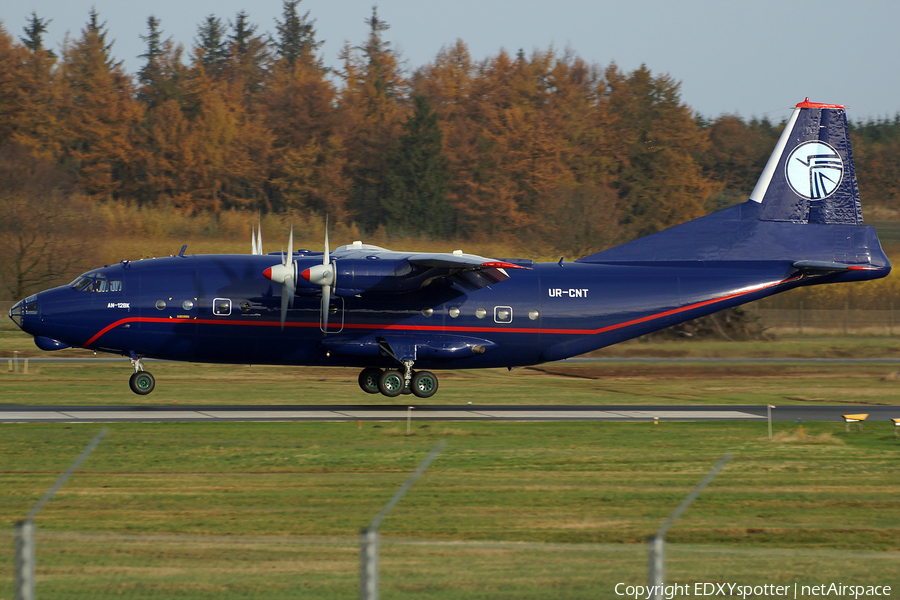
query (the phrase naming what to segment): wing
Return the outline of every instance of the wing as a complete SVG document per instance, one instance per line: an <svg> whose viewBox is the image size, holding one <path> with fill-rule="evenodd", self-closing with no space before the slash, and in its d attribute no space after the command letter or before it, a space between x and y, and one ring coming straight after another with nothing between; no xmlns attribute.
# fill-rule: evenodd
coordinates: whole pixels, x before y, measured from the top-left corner
<svg viewBox="0 0 900 600"><path fill-rule="evenodd" d="M354 244L336 249L333 254L336 275L333 291L340 296L360 295L367 293L407 293L423 288L440 279L447 279L464 290L480 289L503 281L510 277L508 270L530 268L531 261L498 260L456 251L451 253L432 253L398 252L361 244Z"/></svg>

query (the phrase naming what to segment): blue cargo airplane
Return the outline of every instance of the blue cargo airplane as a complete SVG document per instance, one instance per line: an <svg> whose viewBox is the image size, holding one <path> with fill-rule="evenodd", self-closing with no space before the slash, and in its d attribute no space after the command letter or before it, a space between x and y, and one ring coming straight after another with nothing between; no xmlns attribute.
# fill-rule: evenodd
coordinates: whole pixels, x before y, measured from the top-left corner
<svg viewBox="0 0 900 600"><path fill-rule="evenodd" d="M891 268L872 226L864 227L844 107L806 101L797 105L747 202L572 262L534 263L529 260L493 259L461 253L396 252L358 242L329 251L326 233L324 252L293 251L292 233L287 253L262 254L260 234L254 232L251 255L180 255L164 258L122 262L85 273L69 285L43 291L14 305L9 315L44 350L77 347L130 356L135 370L129 385L136 394L150 394L156 381L142 366L142 358L218 363L362 367L358 383L365 392L393 397L409 392L426 399L438 389L438 378L427 369L458 369L523 366L572 357L727 308L806 285L869 280L887 276Z"/></svg>

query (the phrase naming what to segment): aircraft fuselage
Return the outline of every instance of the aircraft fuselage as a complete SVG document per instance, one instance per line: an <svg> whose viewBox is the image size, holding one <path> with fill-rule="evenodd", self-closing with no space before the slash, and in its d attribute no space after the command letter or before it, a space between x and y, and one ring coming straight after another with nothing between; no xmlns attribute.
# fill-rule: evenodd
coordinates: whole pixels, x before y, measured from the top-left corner
<svg viewBox="0 0 900 600"><path fill-rule="evenodd" d="M66 286L42 292L35 298L36 310L24 316L23 329L36 336L45 336L71 346L128 355L197 362L339 366L390 366L393 359L378 352L378 339L386 336L397 345L407 338L416 349L416 365L425 368L475 368L529 365L573 356L798 285L797 271L785 262L688 262L655 266L539 263L499 284L466 293L441 278L413 293L386 293L332 298L328 333L322 332L319 297L297 295L282 330L279 320L280 288L261 275L273 261L272 256L206 255L144 260L113 265L86 275L103 274L109 283L103 291L85 291Z"/></svg>

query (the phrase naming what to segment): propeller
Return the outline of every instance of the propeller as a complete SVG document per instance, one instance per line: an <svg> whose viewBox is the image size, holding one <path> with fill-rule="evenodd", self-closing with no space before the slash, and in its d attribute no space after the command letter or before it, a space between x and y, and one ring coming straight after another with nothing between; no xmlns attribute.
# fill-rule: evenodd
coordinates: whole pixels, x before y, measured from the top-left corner
<svg viewBox="0 0 900 600"><path fill-rule="evenodd" d="M293 260L293 227L291 230L287 254L283 254L283 263L275 265L266 269L263 273L265 277L276 283L282 283L281 306L281 327L283 330L286 319L289 303L292 307L296 288L296 265ZM261 248L261 237L259 244Z"/></svg>
<svg viewBox="0 0 900 600"><path fill-rule="evenodd" d="M302 277L311 283L322 286L322 298L321 309L323 330L327 335L331 291L335 284L336 274L335 265L330 259L328 235L328 220L326 216L325 244L322 265L316 265L305 270L301 274Z"/></svg>

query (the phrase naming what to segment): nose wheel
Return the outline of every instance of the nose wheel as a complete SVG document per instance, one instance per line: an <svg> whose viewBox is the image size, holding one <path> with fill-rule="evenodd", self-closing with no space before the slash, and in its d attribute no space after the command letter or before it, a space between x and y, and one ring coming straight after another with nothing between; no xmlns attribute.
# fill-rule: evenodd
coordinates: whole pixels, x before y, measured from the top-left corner
<svg viewBox="0 0 900 600"><path fill-rule="evenodd" d="M152 392L155 386L155 378L149 372L141 371L135 373L130 377L129 384L130 387L133 392L139 395L146 395Z"/></svg>
<svg viewBox="0 0 900 600"><path fill-rule="evenodd" d="M133 357L132 364L135 372L131 375L129 382L129 386L134 393L140 395L146 395L151 393L155 387L155 379L151 373L143 370L143 366L140 359Z"/></svg>

